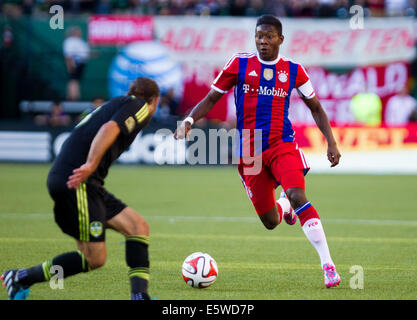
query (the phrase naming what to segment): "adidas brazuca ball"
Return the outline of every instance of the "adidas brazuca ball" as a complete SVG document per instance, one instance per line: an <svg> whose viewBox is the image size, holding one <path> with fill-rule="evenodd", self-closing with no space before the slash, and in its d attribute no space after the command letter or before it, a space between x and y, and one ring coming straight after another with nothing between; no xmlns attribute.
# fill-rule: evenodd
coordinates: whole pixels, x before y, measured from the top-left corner
<svg viewBox="0 0 417 320"><path fill-rule="evenodd" d="M185 282L189 285L195 288L204 288L208 287L213 284L216 280L218 275L218 269L216 261L212 258L209 254L201 252L195 252L187 257L184 261L182 268L182 275Z"/></svg>

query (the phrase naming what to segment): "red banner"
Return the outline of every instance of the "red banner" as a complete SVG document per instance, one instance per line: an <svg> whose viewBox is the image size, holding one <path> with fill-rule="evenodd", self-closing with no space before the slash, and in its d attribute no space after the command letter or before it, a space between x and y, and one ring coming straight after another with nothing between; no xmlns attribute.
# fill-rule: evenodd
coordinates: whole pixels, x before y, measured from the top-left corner
<svg viewBox="0 0 417 320"><path fill-rule="evenodd" d="M365 90L376 93L380 97L382 104L382 120L385 120L385 107L389 99L400 92L406 86L409 76L409 63L396 62L390 64L379 66L357 67L348 72L340 73L330 72L324 68L316 67L310 68L306 68L309 74L317 96L321 102L331 122L337 125L344 125L355 124L355 118L350 109L350 103L352 99L356 94L364 92ZM302 101L297 94L293 94L291 98L290 109L290 119L295 124L314 124L314 120Z"/></svg>
<svg viewBox="0 0 417 320"><path fill-rule="evenodd" d="M154 29L154 21L153 17L145 16L98 15L97 15L93 15L89 18L88 25L88 40L91 45L117 45L130 43L136 41L148 41L153 39Z"/></svg>
<svg viewBox="0 0 417 320"><path fill-rule="evenodd" d="M405 127L333 127L333 133L341 151L358 151L399 150L412 149L417 150L417 123L412 123ZM294 128L296 135L295 137L298 144L303 150L311 152L322 152L326 149L327 145L324 137L320 131L316 126L299 126Z"/></svg>

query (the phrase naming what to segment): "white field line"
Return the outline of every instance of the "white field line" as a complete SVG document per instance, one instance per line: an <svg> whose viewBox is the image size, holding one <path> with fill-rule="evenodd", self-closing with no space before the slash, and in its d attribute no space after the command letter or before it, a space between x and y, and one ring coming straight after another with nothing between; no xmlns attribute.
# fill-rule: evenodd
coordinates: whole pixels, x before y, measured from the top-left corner
<svg viewBox="0 0 417 320"><path fill-rule="evenodd" d="M155 220L166 220L171 223L180 222L233 222L258 223L260 218L254 217L238 217L210 216L155 216L151 215L149 216L144 216L145 219L150 221ZM324 224L351 224L374 225L385 225L408 226L417 226L417 220L371 219L334 218L323 218L322 220ZM53 213L0 213L0 218L38 219L53 219Z"/></svg>

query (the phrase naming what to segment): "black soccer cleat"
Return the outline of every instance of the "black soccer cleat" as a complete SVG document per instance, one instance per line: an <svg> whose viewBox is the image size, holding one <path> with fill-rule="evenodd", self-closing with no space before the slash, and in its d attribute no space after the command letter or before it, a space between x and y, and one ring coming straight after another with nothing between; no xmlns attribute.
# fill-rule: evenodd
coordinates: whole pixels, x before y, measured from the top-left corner
<svg viewBox="0 0 417 320"><path fill-rule="evenodd" d="M29 288L30 287L19 284L19 270L15 269L10 270L6 271L1 275L0 279L1 279L3 283L1 284L6 287L8 293L9 299L10 300L26 300L29 294Z"/></svg>

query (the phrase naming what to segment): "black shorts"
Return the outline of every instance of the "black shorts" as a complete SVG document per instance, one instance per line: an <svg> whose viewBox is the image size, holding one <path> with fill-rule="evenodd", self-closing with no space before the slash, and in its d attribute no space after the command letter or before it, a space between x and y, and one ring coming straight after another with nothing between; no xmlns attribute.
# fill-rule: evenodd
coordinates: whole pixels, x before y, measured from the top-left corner
<svg viewBox="0 0 417 320"><path fill-rule="evenodd" d="M77 190L67 188L63 179L49 176L48 179L48 186L49 192L54 202L54 214L56 222L63 232L81 241L92 242L100 242L105 240L105 234L106 222L115 216L128 206L99 185L90 183L82 183Z"/></svg>

